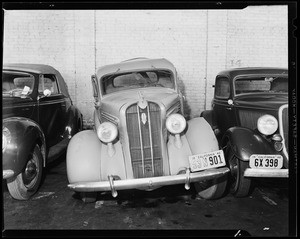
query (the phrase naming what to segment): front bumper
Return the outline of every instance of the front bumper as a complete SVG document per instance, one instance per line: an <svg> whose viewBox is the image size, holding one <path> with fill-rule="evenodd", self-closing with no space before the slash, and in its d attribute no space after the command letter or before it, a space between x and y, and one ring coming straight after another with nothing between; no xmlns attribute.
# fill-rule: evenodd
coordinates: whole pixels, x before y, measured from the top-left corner
<svg viewBox="0 0 300 239"><path fill-rule="evenodd" d="M14 176L14 171L12 170L3 170L3 179L6 179L10 178Z"/></svg>
<svg viewBox="0 0 300 239"><path fill-rule="evenodd" d="M137 189L146 189L150 190L158 187L179 184L185 184L185 188L188 190L190 187L189 183L213 179L221 177L229 173L229 168L225 167L224 168L210 169L203 171L190 173L189 169L187 169L185 174L181 174L169 176L165 176L144 178L133 179L121 180L113 180L112 176L108 176L108 181L86 182L82 182L70 184L67 186L71 189L78 192L86 192L107 191L111 191L113 196L115 197L118 195L116 190Z"/></svg>
<svg viewBox="0 0 300 239"><path fill-rule="evenodd" d="M247 177L259 177L276 178L288 178L289 176L289 174L288 169L261 169L247 168L244 173L244 176Z"/></svg>

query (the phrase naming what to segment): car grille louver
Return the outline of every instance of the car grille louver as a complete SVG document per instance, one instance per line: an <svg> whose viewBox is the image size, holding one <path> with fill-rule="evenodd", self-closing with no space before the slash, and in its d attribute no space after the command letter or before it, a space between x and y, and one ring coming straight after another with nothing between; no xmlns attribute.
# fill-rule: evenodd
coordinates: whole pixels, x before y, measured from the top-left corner
<svg viewBox="0 0 300 239"><path fill-rule="evenodd" d="M132 166L134 178L138 178L158 176L163 176L163 166L161 144L161 115L160 108L156 103L148 102L146 107L143 109L138 106L138 104L134 104L128 107L126 111L126 117L127 129L129 140L129 146Z"/></svg>

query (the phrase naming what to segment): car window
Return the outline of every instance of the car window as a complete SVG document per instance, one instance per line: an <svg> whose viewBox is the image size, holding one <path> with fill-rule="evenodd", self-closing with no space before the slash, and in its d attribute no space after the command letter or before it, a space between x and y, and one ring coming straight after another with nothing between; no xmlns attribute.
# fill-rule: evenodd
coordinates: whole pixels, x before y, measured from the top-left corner
<svg viewBox="0 0 300 239"><path fill-rule="evenodd" d="M39 80L39 85L38 90L39 94L44 94L45 90L49 90L51 93L51 95L54 95L59 93L57 81L56 77L54 75L46 74L44 75L42 75Z"/></svg>
<svg viewBox="0 0 300 239"><path fill-rule="evenodd" d="M26 73L10 72L3 72L2 75L2 90L3 96L20 97L26 97L26 96L31 94L33 90L34 82L34 76L31 75Z"/></svg>
<svg viewBox="0 0 300 239"><path fill-rule="evenodd" d="M255 78L245 78L237 79L235 82L235 94L253 93L257 92L272 93L287 93L288 91L288 82L287 78L279 77L257 77Z"/></svg>
<svg viewBox="0 0 300 239"><path fill-rule="evenodd" d="M147 87L155 87L174 88L174 82L173 78L172 73L166 70L157 70L153 71L141 71L124 73L116 75L109 75L102 78L102 82L103 94L107 94L128 89L140 88Z"/></svg>
<svg viewBox="0 0 300 239"><path fill-rule="evenodd" d="M219 98L223 98L225 99L229 98L230 94L230 90L229 79L225 77L221 77L216 79L215 90L215 97Z"/></svg>

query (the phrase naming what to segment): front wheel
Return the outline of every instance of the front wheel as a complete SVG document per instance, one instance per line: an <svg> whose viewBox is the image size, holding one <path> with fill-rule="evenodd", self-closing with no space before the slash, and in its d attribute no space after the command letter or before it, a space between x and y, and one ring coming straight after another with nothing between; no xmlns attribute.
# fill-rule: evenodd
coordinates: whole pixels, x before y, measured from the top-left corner
<svg viewBox="0 0 300 239"><path fill-rule="evenodd" d="M195 189L198 194L201 198L208 199L210 200L217 199L223 196L225 192L227 184L227 176L224 176L216 179L198 182L194 183Z"/></svg>
<svg viewBox="0 0 300 239"><path fill-rule="evenodd" d="M228 160L228 165L230 169L230 175L229 179L230 185L230 192L236 197L244 197L248 195L250 191L251 183L251 179L244 177L244 173L246 169L248 166L248 162L245 162L236 157L233 153L228 143L226 153L226 157Z"/></svg>
<svg viewBox="0 0 300 239"><path fill-rule="evenodd" d="M27 161L26 165L22 172L15 177L12 178L7 180L7 184L9 192L13 198L17 199L18 200L27 200L33 195L37 192L38 188L39 188L42 177L42 169L43 157L41 153L40 149L38 145L36 145L34 149L30 154Z"/></svg>

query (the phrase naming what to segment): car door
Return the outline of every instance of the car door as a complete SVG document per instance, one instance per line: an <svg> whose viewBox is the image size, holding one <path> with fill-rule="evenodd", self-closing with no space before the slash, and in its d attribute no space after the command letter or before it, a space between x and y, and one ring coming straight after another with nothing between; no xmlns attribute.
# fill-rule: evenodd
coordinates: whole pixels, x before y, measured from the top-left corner
<svg viewBox="0 0 300 239"><path fill-rule="evenodd" d="M216 78L215 91L215 96L213 102L213 108L215 120L222 135L229 128L233 126L236 126L237 120L236 121L235 107L232 98L231 90L231 86L229 78L224 76L219 76Z"/></svg>
<svg viewBox="0 0 300 239"><path fill-rule="evenodd" d="M47 145L48 147L52 147L58 143L63 139L63 135L65 127L65 119L64 117L66 109L66 100L64 95L60 92L56 76L52 74L44 74L39 76L39 82L38 92L39 96L38 98L39 114L39 122L44 131L46 139Z"/></svg>

